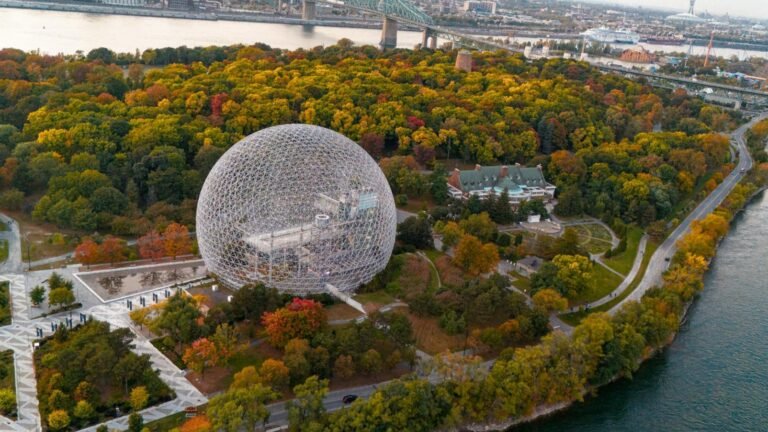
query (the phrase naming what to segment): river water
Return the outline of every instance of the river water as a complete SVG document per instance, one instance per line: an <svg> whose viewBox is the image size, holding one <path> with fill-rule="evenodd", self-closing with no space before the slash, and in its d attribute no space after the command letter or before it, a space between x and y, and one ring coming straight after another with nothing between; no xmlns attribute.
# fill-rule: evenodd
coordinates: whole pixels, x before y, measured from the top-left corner
<svg viewBox="0 0 768 432"><path fill-rule="evenodd" d="M674 343L660 355L644 364L631 381L625 380L610 385L600 390L598 395L558 415L514 429L514 431L556 432L565 431L583 432L708 431L768 431L768 266L765 261L768 247L768 197L764 194L755 199L735 220L729 234L723 241L705 279L705 290L691 308L687 319Z"/></svg>
<svg viewBox="0 0 768 432"><path fill-rule="evenodd" d="M72 54L79 50L86 52L97 47L105 47L117 52L132 52L149 48L186 46L190 47L201 46L264 43L273 47L286 49L309 48L332 45L342 38L348 38L358 44L378 45L381 35L380 29L365 29L266 23L219 21L95 14L25 9L0 8L0 47L15 47L26 51L37 50L47 54ZM398 48L412 48L421 41L421 32L398 31ZM717 48L713 54L728 57L734 55L741 58L752 56L768 58L768 52L762 52ZM687 51L687 46L642 45L652 51L675 52ZM698 55L705 53L706 47L694 46L692 52ZM512 38L513 41L522 42L539 41L534 38Z"/></svg>

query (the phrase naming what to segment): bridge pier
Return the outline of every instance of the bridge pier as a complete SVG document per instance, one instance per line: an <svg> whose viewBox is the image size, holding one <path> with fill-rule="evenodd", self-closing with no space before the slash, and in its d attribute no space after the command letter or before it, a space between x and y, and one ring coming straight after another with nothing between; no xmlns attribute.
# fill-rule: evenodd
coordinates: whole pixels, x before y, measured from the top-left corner
<svg viewBox="0 0 768 432"><path fill-rule="evenodd" d="M315 0L302 0L302 19L306 21L315 20L316 18L316 4Z"/></svg>
<svg viewBox="0 0 768 432"><path fill-rule="evenodd" d="M422 39L421 48L437 49L437 36L435 32L429 28L425 28L422 33Z"/></svg>
<svg viewBox="0 0 768 432"><path fill-rule="evenodd" d="M397 44L397 30L398 24L395 20L385 16L383 21L382 34L380 45L382 49L391 48L395 48Z"/></svg>

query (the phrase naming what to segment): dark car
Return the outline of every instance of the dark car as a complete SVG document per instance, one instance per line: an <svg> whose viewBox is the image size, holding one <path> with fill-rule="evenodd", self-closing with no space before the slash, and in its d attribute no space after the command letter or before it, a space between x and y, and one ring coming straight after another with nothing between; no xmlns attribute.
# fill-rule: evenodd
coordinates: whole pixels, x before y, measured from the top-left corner
<svg viewBox="0 0 768 432"><path fill-rule="evenodd" d="M358 399L358 396L353 394L349 394L351 395L347 395L343 396L342 401L345 405L353 403L354 401Z"/></svg>

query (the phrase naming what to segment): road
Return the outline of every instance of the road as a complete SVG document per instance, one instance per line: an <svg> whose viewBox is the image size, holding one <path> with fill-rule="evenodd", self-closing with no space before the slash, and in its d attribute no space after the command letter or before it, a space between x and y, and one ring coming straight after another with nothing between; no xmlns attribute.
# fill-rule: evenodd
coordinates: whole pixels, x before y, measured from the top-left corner
<svg viewBox="0 0 768 432"><path fill-rule="evenodd" d="M746 145L744 134L757 122L768 117L768 112L764 112L738 128L731 134L731 138L739 148L739 162L728 177L711 193L684 219L658 248L650 260L643 278L636 289L627 297L610 310L611 315L619 310L626 301L639 301L649 289L660 284L662 275L669 263L666 259L674 256L677 241L690 230L691 223L695 220L701 219L713 211L721 203L752 167L753 162Z"/></svg>
<svg viewBox="0 0 768 432"><path fill-rule="evenodd" d="M18 225L15 220L5 215L0 213L0 220L8 226L8 231L4 231L0 232L0 238L8 240L8 258L0 266L0 274L20 273L21 269L21 250L20 235Z"/></svg>

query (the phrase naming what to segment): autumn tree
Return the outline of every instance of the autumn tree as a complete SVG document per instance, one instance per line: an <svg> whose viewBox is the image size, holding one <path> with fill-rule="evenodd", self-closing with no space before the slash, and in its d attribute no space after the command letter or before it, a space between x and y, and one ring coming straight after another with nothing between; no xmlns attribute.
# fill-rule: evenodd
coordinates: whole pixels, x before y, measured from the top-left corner
<svg viewBox="0 0 768 432"><path fill-rule="evenodd" d="M587 257L579 255L556 255L552 262L557 268L557 287L565 297L573 298L583 292L587 289L592 277L592 264Z"/></svg>
<svg viewBox="0 0 768 432"><path fill-rule="evenodd" d="M186 350L182 358L185 364L193 370L203 376L206 369L215 365L218 363L220 358L217 350L215 344L206 338L202 338L193 342L191 346Z"/></svg>
<svg viewBox="0 0 768 432"><path fill-rule="evenodd" d="M547 288L538 291L532 298L535 307L539 307L549 312L555 312L565 310L568 306L568 301L558 292L551 288Z"/></svg>
<svg viewBox="0 0 768 432"><path fill-rule="evenodd" d="M192 249L192 245L188 230L186 226L176 223L172 223L167 226L164 232L163 236L166 254L174 259L180 255L185 255L191 253Z"/></svg>
<svg viewBox="0 0 768 432"><path fill-rule="evenodd" d="M145 259L156 260L165 256L166 250L165 243L160 235L157 231L151 230L137 240L137 244L140 256Z"/></svg>
<svg viewBox="0 0 768 432"><path fill-rule="evenodd" d="M194 417L187 420L179 427L178 432L212 432L212 423L206 415L199 414Z"/></svg>
<svg viewBox="0 0 768 432"><path fill-rule="evenodd" d="M322 305L314 300L295 298L287 306L276 310L273 312L265 312L262 317L262 322L272 345L279 347L284 346L290 339L313 335L326 324L326 316L325 311Z"/></svg>
<svg viewBox="0 0 768 432"><path fill-rule="evenodd" d="M313 428L317 428L325 419L326 411L323 400L328 392L328 380L322 380L315 376L310 376L305 382L294 387L295 398L286 403L290 431L298 431Z"/></svg>
<svg viewBox="0 0 768 432"><path fill-rule="evenodd" d="M74 254L74 258L79 262L86 265L88 267L93 264L98 263L101 257L99 245L96 244L90 237L86 237L75 249Z"/></svg>
<svg viewBox="0 0 768 432"><path fill-rule="evenodd" d="M339 355L334 363L333 371L335 376L342 379L347 379L352 377L355 373L355 366L354 361L350 355L343 355Z"/></svg>
<svg viewBox="0 0 768 432"><path fill-rule="evenodd" d="M59 409L50 413L47 418L48 427L52 430L57 431L66 429L70 424L71 420L66 410Z"/></svg>
<svg viewBox="0 0 768 432"><path fill-rule="evenodd" d="M469 234L462 236L455 249L453 261L467 273L474 276L491 271L496 267L499 261L499 256L497 247L490 243L483 244L479 239Z"/></svg>
<svg viewBox="0 0 768 432"><path fill-rule="evenodd" d="M282 390L288 387L290 376L290 371L283 362L284 361L269 358L263 362L259 369L259 376L261 377L262 383L276 390Z"/></svg>
<svg viewBox="0 0 768 432"><path fill-rule="evenodd" d="M99 248L101 258L111 264L126 260L125 252L124 241L118 238L111 236L107 236L102 242Z"/></svg>
<svg viewBox="0 0 768 432"><path fill-rule="evenodd" d="M130 393L130 405L134 412L137 412L141 410L146 407L149 399L149 395L146 387L142 386L138 386L133 388Z"/></svg>
<svg viewBox="0 0 768 432"><path fill-rule="evenodd" d="M218 325L214 333L210 338L210 341L214 343L216 350L221 361L226 361L241 350L242 348L238 342L239 336L238 332L236 328L226 323Z"/></svg>
<svg viewBox="0 0 768 432"><path fill-rule="evenodd" d="M64 287L52 289L49 293L49 305L52 307L63 306L67 306L75 302L75 298L74 294L72 290Z"/></svg>
<svg viewBox="0 0 768 432"><path fill-rule="evenodd" d="M235 432L244 428L253 432L259 425L265 425L271 415L265 404L275 400L279 396L272 389L258 382L252 382L247 384L241 379L224 393L214 397L210 400L206 413L212 423L213 429L219 431Z"/></svg>

